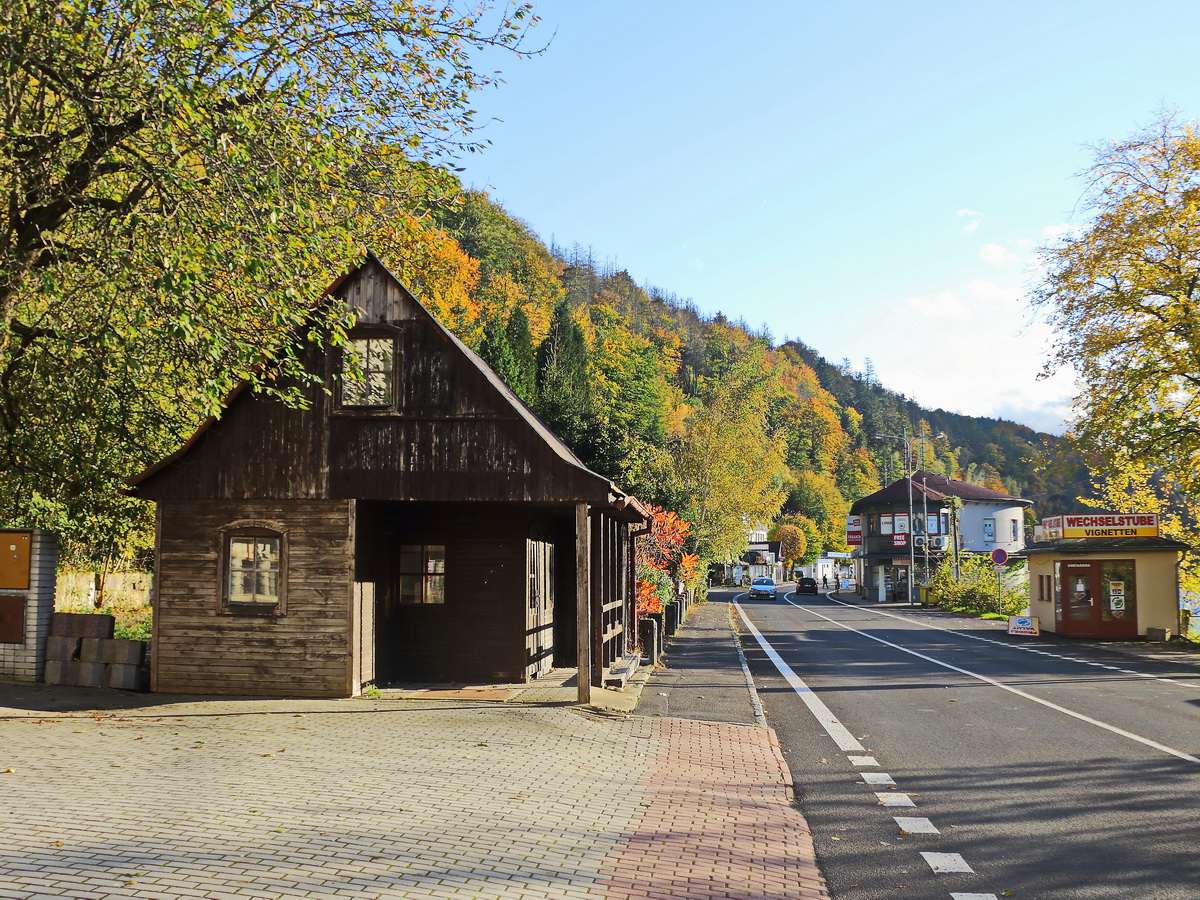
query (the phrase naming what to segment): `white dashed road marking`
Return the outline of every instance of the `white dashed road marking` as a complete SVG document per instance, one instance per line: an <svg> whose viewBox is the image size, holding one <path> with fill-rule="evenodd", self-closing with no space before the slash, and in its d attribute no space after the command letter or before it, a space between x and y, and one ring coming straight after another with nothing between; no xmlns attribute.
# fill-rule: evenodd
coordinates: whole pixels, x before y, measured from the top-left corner
<svg viewBox="0 0 1200 900"><path fill-rule="evenodd" d="M888 773L878 772L859 772L859 776L866 784L873 785L877 785L894 786L896 783Z"/></svg>
<svg viewBox="0 0 1200 900"><path fill-rule="evenodd" d="M952 853L926 852L922 851L922 856L935 873L941 874L946 873L965 873L974 874L974 870L969 866L960 854Z"/></svg>
<svg viewBox="0 0 1200 900"><path fill-rule="evenodd" d="M861 744L782 658L758 630L735 599L734 604L744 624L776 668L843 752L866 750ZM960 854L921 852L934 873L975 873ZM927 817L893 817L899 828L909 834L940 834L938 830ZM879 805L895 808L916 806L909 794L897 791L875 791ZM897 782L886 772L857 772L863 783L874 786L895 786ZM848 759L855 768L879 766L878 761L871 755L848 755ZM997 900L994 894L952 894L952 900ZM877 638L871 638L917 656L922 655ZM817 613L821 618L860 634L857 630L833 621ZM929 660L942 665L937 660Z"/></svg>
<svg viewBox="0 0 1200 900"><path fill-rule="evenodd" d="M941 832L936 828L928 818L922 817L909 817L893 816L894 820L900 829L911 834L937 834Z"/></svg>

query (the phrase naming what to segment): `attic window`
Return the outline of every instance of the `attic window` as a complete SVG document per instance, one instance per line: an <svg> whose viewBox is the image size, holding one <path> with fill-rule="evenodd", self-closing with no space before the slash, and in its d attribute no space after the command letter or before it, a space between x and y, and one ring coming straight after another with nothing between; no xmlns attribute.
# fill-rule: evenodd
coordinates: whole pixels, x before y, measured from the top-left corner
<svg viewBox="0 0 1200 900"><path fill-rule="evenodd" d="M375 408L392 406L394 397L395 343L393 337L360 337L351 339L350 347L344 358L340 398L342 407L360 407Z"/></svg>

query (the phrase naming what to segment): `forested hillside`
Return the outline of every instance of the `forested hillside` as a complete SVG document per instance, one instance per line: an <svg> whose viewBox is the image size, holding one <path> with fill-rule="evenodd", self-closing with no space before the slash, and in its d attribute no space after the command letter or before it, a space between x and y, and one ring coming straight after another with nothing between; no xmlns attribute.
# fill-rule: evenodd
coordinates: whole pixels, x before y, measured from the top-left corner
<svg viewBox="0 0 1200 900"><path fill-rule="evenodd" d="M805 534L806 555L843 548L843 518L850 502L906 471L904 442L878 435L907 435L918 467L1033 499L1036 512L1072 510L1087 486L1086 470L1053 452L1054 438L1015 423L926 409L878 384L868 366L864 374L828 362L798 340L776 346L771 338L719 313L708 317L664 289L640 286L629 272L598 261L592 248L547 246L531 229L482 194L466 190L452 203L425 210L423 232L453 243L470 261L456 284L439 287L409 262L410 248L398 245L382 253L433 309L459 330L585 462L647 501L674 510L693 523L692 547L704 558L720 558L740 551L746 525L761 521L796 525Z"/></svg>
<svg viewBox="0 0 1200 900"><path fill-rule="evenodd" d="M692 523L683 549L706 561L728 559L743 552L747 527L764 522L785 529L801 560L827 550L844 550L844 517L851 502L905 472L904 443L880 434L908 436L918 467L1030 497L1038 513L1071 511L1087 475L1052 451L1053 439L1016 424L923 409L847 365L831 365L798 340L783 344L719 313L709 316L665 290L640 286L631 274L596 258L591 248L549 246L523 223L483 194L440 183L437 191L415 190L366 234L366 242L438 317L481 354L588 465L639 497ZM46 459L20 482L17 468L8 470L17 489L7 493L6 522L52 528L62 535L68 565L107 568L146 558L152 544L152 507L118 496L120 481L175 449L214 408L210 393L178 391L164 400L147 383L145 397L157 412L103 432L95 428L97 453L80 443L80 425L96 423L95 415L59 415L52 420L57 438L39 443ZM197 364L174 370L199 384L219 384L233 373Z"/></svg>

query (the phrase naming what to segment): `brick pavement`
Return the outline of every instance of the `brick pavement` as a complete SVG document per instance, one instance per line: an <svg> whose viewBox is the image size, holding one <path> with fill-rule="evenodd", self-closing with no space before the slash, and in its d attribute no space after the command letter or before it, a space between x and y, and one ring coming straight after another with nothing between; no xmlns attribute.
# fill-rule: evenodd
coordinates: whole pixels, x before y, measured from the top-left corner
<svg viewBox="0 0 1200 900"><path fill-rule="evenodd" d="M73 713L0 710L0 899L141 898L156 900L274 900L278 898L533 898L736 897L807 900L824 896L806 827L791 803L785 767L767 729L660 718L607 716L578 708L400 700L166 702L159 696L143 708Z"/></svg>

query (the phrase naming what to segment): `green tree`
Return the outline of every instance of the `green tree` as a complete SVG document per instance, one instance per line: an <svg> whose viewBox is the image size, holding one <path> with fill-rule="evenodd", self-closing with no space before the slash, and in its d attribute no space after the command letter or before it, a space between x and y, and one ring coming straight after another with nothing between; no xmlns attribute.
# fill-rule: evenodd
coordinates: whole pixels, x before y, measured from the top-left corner
<svg viewBox="0 0 1200 900"><path fill-rule="evenodd" d="M789 494L786 507L789 512L801 514L809 518L816 524L820 534L820 548L825 551L845 550L845 519L849 506L838 490L832 476L815 472L798 472L796 476L795 486Z"/></svg>
<svg viewBox="0 0 1200 900"><path fill-rule="evenodd" d="M230 384L247 377L263 389L291 396L303 369L301 340L340 342L348 322L319 296L319 289L358 257L381 212L438 183L428 162L471 146L470 94L494 79L472 67L470 52L485 47L517 48L530 15L525 4L462 14L450 3L409 0L349 0L339 4L275 3L246 5L144 0L15 0L0 7L0 191L0 519L65 528L62 516L123 527L113 492L119 479L162 455L218 406Z"/></svg>
<svg viewBox="0 0 1200 900"><path fill-rule="evenodd" d="M527 319L521 309L515 308L505 324L498 318L491 319L485 327L480 349L480 355L514 391L521 399L532 406L536 398L537 366Z"/></svg>
<svg viewBox="0 0 1200 900"><path fill-rule="evenodd" d="M553 256L528 225L512 215L481 191L463 191L450 202L436 204L429 210L440 225L456 237L463 250L479 262L481 275L480 302L489 315L508 315L517 308L523 309L535 338L545 338L555 305L565 295L561 279L564 267Z"/></svg>
<svg viewBox="0 0 1200 900"><path fill-rule="evenodd" d="M1097 147L1094 162L1086 174L1091 222L1083 231L1069 234L1043 253L1047 272L1034 298L1058 333L1051 366L1073 366L1081 389L1075 404L1075 437L1082 446L1108 458L1134 457L1167 472L1191 493L1200 491L1200 236L1200 135L1194 122L1181 122L1166 112L1153 125L1131 138Z"/></svg>
<svg viewBox="0 0 1200 900"><path fill-rule="evenodd" d="M964 554L960 556L957 574L952 560L945 559L927 584L933 604L952 609L970 610L1002 616L1016 615L1027 609L1029 601L1027 581L1017 577L1026 564L1022 561L1014 564L998 578L996 569L986 554Z"/></svg>
<svg viewBox="0 0 1200 900"><path fill-rule="evenodd" d="M816 523L810 518L804 515L784 514L778 520L775 527L777 531L785 527L794 527L801 531L804 537L804 548L795 559L793 565L800 566L810 565L818 559L822 552L823 537Z"/></svg>
<svg viewBox="0 0 1200 900"><path fill-rule="evenodd" d="M588 371L588 350L582 328L574 319L568 302L564 297L555 307L549 331L537 350L537 400L535 410L551 429L575 451L586 457L585 444L589 431L592 408L590 383Z"/></svg>

